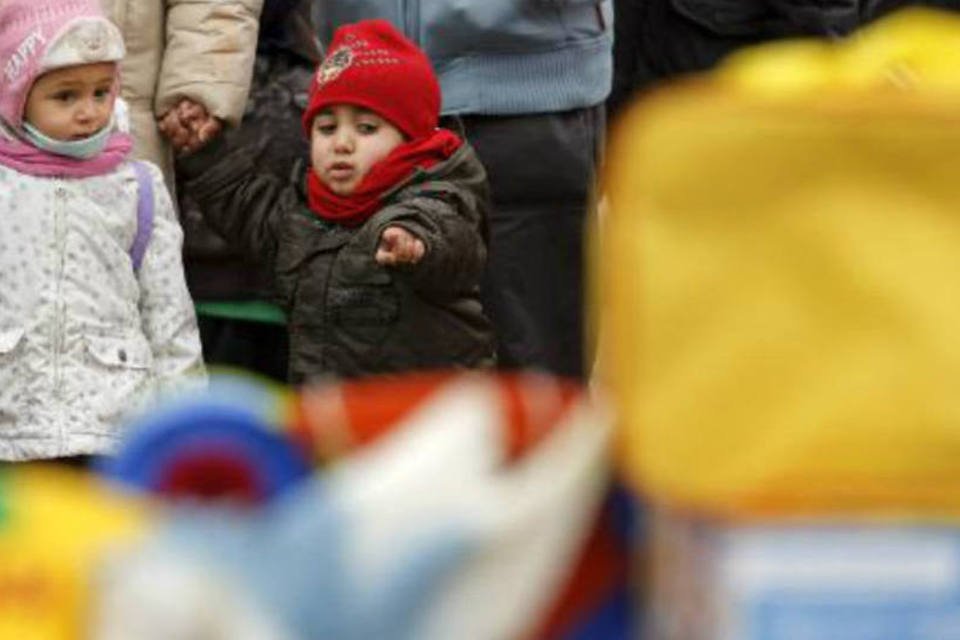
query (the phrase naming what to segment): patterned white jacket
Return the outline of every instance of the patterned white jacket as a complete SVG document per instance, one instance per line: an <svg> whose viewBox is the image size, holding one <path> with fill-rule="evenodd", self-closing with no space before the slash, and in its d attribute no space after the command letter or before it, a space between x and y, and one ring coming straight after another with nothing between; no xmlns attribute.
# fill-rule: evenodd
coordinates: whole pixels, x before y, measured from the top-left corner
<svg viewBox="0 0 960 640"><path fill-rule="evenodd" d="M204 372L196 320L184 278L181 257L182 233L159 169L149 164L154 190L154 210L152 234L139 270L134 272L129 251L137 229L138 186L133 166L126 162L108 174L83 179L31 177L0 165L0 459L15 460L110 452L119 438L124 413L142 406L164 387L203 383Z"/></svg>

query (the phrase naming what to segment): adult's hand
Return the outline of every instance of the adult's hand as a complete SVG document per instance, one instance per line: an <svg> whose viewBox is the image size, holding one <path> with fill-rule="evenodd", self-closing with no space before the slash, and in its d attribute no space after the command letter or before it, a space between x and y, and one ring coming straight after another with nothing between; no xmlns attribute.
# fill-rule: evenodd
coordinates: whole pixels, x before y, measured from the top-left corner
<svg viewBox="0 0 960 640"><path fill-rule="evenodd" d="M221 132L223 125L221 120L210 114L203 105L184 97L177 105L166 112L158 121L158 127L161 132L179 153L191 153L201 148Z"/></svg>

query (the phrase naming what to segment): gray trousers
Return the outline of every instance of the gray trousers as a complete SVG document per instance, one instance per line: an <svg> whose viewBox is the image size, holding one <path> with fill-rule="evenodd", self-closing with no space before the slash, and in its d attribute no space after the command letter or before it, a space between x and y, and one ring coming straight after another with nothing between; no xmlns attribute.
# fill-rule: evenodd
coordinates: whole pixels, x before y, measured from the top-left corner
<svg viewBox="0 0 960 640"><path fill-rule="evenodd" d="M587 358L584 327L584 235L606 123L603 105L564 112L513 116L470 115L445 118L442 124L461 132L475 148L489 175L493 204L489 225L489 258L483 288L484 304L496 330L499 364L504 369L533 368L568 377L583 378Z"/></svg>

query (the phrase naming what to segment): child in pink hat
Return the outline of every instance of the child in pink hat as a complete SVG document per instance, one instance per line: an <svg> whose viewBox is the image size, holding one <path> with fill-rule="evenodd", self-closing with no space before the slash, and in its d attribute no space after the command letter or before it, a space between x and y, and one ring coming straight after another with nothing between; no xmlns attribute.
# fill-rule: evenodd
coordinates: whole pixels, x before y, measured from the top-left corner
<svg viewBox="0 0 960 640"><path fill-rule="evenodd" d="M372 20L341 26L313 80L303 122L310 144L309 167L288 185L256 172L248 157L231 151L219 140L177 163L212 226L272 269L290 332L289 381L296 383L319 377L350 377L418 369L491 367L494 359L493 335L478 294L486 258L485 219L488 203L487 176L472 147L453 132L438 127L441 98L438 81L426 55L385 20Z"/></svg>
<svg viewBox="0 0 960 640"><path fill-rule="evenodd" d="M181 231L158 168L127 160L132 141L125 133L117 99L118 78L117 63L125 53L120 31L102 15L97 0L1 0L0 5L0 220L4 230L0 237L0 460L21 460L109 453L116 445L124 413L145 403L159 387L179 384L189 372L203 373L201 353L192 304L185 284L180 255Z"/></svg>

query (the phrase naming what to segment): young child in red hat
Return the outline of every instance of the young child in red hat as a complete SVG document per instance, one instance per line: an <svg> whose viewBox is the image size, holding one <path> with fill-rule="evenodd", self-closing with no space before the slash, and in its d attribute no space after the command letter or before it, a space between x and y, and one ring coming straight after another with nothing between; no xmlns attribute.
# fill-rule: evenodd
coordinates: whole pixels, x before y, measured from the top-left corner
<svg viewBox="0 0 960 640"><path fill-rule="evenodd" d="M486 258L484 228L488 196L485 171L471 147L453 132L439 128L440 86L425 54L385 20L370 20L340 27L312 83L303 123L311 144L309 169L286 185L256 171L248 158L225 147L221 139L181 159L178 166L213 227L234 243L271 264L290 331L290 381L295 383L326 376L347 377L415 369L491 366L494 356L492 332L480 302L479 286ZM180 119L203 128L196 114L185 112Z"/></svg>

